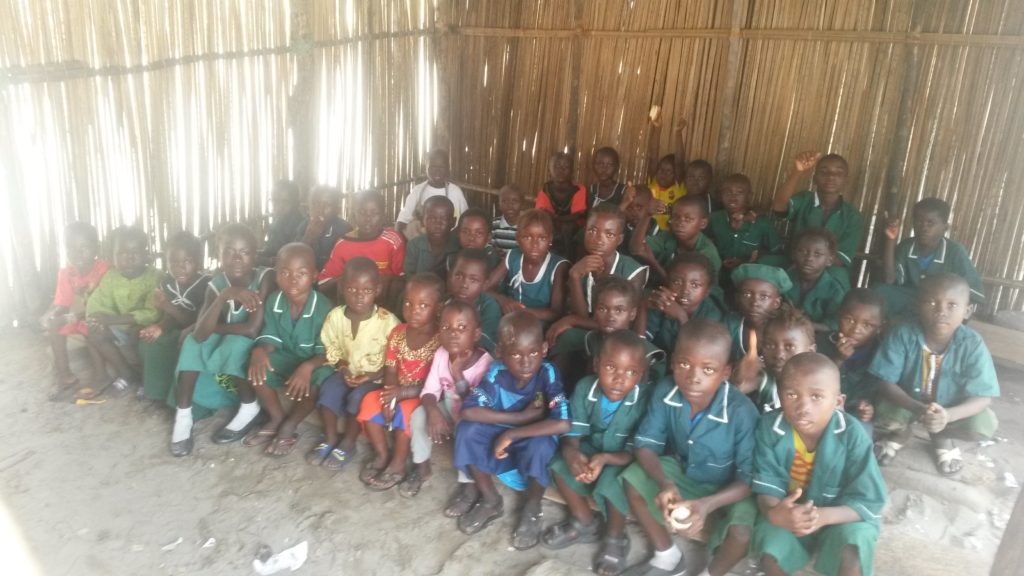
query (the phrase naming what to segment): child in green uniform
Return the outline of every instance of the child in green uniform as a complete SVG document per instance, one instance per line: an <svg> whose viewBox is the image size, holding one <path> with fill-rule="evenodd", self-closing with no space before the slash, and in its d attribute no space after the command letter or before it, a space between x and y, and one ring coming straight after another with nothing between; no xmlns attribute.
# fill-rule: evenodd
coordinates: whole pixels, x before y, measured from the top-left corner
<svg viewBox="0 0 1024 576"><path fill-rule="evenodd" d="M163 313L162 321L140 330L140 351L143 361L143 389L145 397L160 402L168 402L173 386L181 333L195 323L210 277L201 267L203 260L203 246L200 240L190 232L182 231L169 237L166 243L166 261L167 271L161 279L159 291L155 293L155 304Z"/></svg>
<svg viewBox="0 0 1024 576"><path fill-rule="evenodd" d="M715 273L712 263L701 253L680 253L668 266L668 276L666 285L655 290L649 297L646 330L646 337L663 350L672 349L680 326L692 318L704 318L718 322L724 321L725 310L711 294L715 283Z"/></svg>
<svg viewBox="0 0 1024 576"><path fill-rule="evenodd" d="M873 417L877 381L869 375L867 369L878 347L880 334L886 323L885 300L876 292L863 288L855 288L846 294L838 313L838 331L827 334L817 333L817 351L829 357L839 366L841 378L841 391L845 399L845 410L863 423L868 431L873 430L870 422Z"/></svg>
<svg viewBox="0 0 1024 576"><path fill-rule="evenodd" d="M320 384L335 370L327 360L321 333L326 318L332 307L330 300L313 289L317 275L315 254L307 245L295 243L282 246L277 258L276 283L279 290L268 297L264 305L264 326L250 355L248 374L261 406L269 416L269 421L244 439L243 444L248 447L267 445L266 452L276 457L290 454L300 437L296 427L315 409ZM285 387L285 395L294 402L286 415L276 391Z"/></svg>
<svg viewBox="0 0 1024 576"><path fill-rule="evenodd" d="M706 203L699 198L694 197L688 199L684 197L673 204L671 211L670 228L672 234L661 234L651 237L646 236L650 219L641 220L631 238L630 251L641 261L651 266L657 281L664 281L667 274L665 267L679 254L687 252L698 252L704 255L712 262L716 275L722 266L718 250L710 239L701 232L708 227L708 215Z"/></svg>
<svg viewBox="0 0 1024 576"><path fill-rule="evenodd" d="M626 225L623 241L618 250L624 254L630 254L634 232L642 221L647 221L646 241L650 242L653 237L660 235L671 235L671 232L661 229L649 214L648 210L650 205L655 201L651 189L643 185L632 185L627 188L625 196L620 206L626 220Z"/></svg>
<svg viewBox="0 0 1024 576"><path fill-rule="evenodd" d="M879 401L875 411L875 428L884 432L876 445L876 453L882 466L887 464L909 439L913 422L920 421L929 433L937 467L942 475L952 475L962 468L962 456L953 443L954 438L974 441L991 437L999 424L989 405L1000 393L992 358L980 335L962 322L969 316L970 287L965 279L952 273L928 275L918 289L918 321L898 325L885 336L868 369L868 373L880 380Z"/></svg>
<svg viewBox="0 0 1024 576"><path fill-rule="evenodd" d="M218 232L220 271L208 283L203 304L196 321L194 330L183 340L177 366L177 380L174 395L177 409L170 442L171 454L178 457L190 454L193 447L193 404L203 408L208 413L241 402L233 419L212 437L215 443L227 443L243 438L259 414L260 408L248 377L249 354L263 323L263 303L274 287L274 274L268 274L269 268L255 267L258 250L257 238L249 228L241 224L228 224Z"/></svg>
<svg viewBox="0 0 1024 576"><path fill-rule="evenodd" d="M871 441L867 433L842 411L844 400L840 391L840 375L833 362L821 354L806 352L793 357L786 365L779 379L782 408L762 416L757 426L753 487L761 514L754 527L750 550L761 560L761 567L770 576L792 574L801 570L816 553L815 571L828 576L851 574L871 575L881 513L886 501L887 491L877 465L871 453Z"/></svg>
<svg viewBox="0 0 1024 576"><path fill-rule="evenodd" d="M459 237L451 232L455 219L455 209L451 200L444 196L431 196L424 201L422 219L424 234L414 238L407 243L404 264L404 273L406 277L421 273L433 273L444 278L445 266L449 257L459 250Z"/></svg>
<svg viewBox="0 0 1024 576"><path fill-rule="evenodd" d="M775 195L773 202L773 209L777 217L783 218L789 222L789 234L791 238L808 227L823 227L834 234L837 244L838 264L849 269L864 237L864 219L857 208L844 200L843 194L848 186L849 167L845 159L837 154L824 155L813 152L804 152L796 156L794 169ZM797 191L801 179L814 168L813 190ZM786 258L773 255L758 261L782 267L786 266Z"/></svg>
<svg viewBox="0 0 1024 576"><path fill-rule="evenodd" d="M694 319L682 326L672 357L673 375L663 379L652 392L647 414L635 434L636 462L628 467L621 476L632 513L656 549L652 559L629 570L626 574L675 575L685 572L685 559L671 537L672 532L692 540L707 542L712 559L706 571L716 576L724 575L745 555L756 510L750 492L754 446L753 434L757 419L757 410L746 397L727 381L730 374L730 337L724 326L710 320Z"/></svg>
<svg viewBox="0 0 1024 576"><path fill-rule="evenodd" d="M154 294L159 284L160 273L149 266L148 237L141 229L124 227L113 231L114 267L107 271L86 304L86 324L88 328L87 340L89 344L115 372L115 380L110 385L122 393L141 382L141 360L138 350L140 329L158 322L162 314L156 306Z"/></svg>
<svg viewBox="0 0 1024 576"><path fill-rule="evenodd" d="M563 316L567 272L570 266L566 260L551 252L554 224L550 214L541 210L532 209L524 212L519 216L515 233L517 245L508 251L500 264L491 273L485 288L499 304L504 315L519 310L526 310L547 324Z"/></svg>
<svg viewBox="0 0 1024 576"><path fill-rule="evenodd" d="M578 543L592 543L604 538L604 542L593 568L599 574L617 574L623 567L630 545L625 530L625 516L630 509L618 474L633 461L633 437L646 409L650 385L645 383L644 341L628 330L619 330L605 335L592 364L596 375L586 377L579 382L570 400L571 431L560 439L560 450L550 464L551 475L568 508L569 517L561 523L549 526L540 540L545 547L559 549ZM602 528L601 517L594 515L587 501L588 496L593 496L607 524Z"/></svg>
<svg viewBox="0 0 1024 576"><path fill-rule="evenodd" d="M611 275L619 276L628 280L636 286L638 290L643 290L648 278L648 267L617 251L622 242L626 219L618 207L610 204L603 204L592 210L587 219L584 231L584 247L587 254L569 269L569 300L570 311L577 316L586 318L593 311L593 290L595 282L599 279Z"/></svg>
<svg viewBox="0 0 1024 576"><path fill-rule="evenodd" d="M980 277L964 245L945 237L949 227L950 205L937 198L926 198L913 205L913 237L896 244L899 236L899 220L890 221L885 232L886 238L883 256L884 285L876 287L886 299L890 313L896 316L912 315L915 293L923 278L933 274L948 272L962 276L970 285L971 303L985 303L985 298Z"/></svg>
<svg viewBox="0 0 1024 576"><path fill-rule="evenodd" d="M765 413L780 408L780 399L777 387L777 380L789 359L798 353L816 350L814 326L802 312L787 305L782 307L775 316L768 320L763 331L763 340L758 340L759 346L755 344L739 363L734 371L732 381L738 388L749 396L760 412ZM759 364L763 366L760 370L755 371L754 367Z"/></svg>
<svg viewBox="0 0 1024 576"><path fill-rule="evenodd" d="M755 262L759 256L781 251L783 245L769 217L756 215L750 208L751 182L747 176L738 173L728 176L719 187L719 194L724 208L710 213L707 235L714 243L722 260L722 265L726 272L721 278L723 287L727 293L731 293L730 272L741 264Z"/></svg>
<svg viewBox="0 0 1024 576"><path fill-rule="evenodd" d="M616 177L620 167L620 160L618 152L612 147L601 147L594 152L592 160L592 170L597 180L587 188L586 198L588 210L595 208L602 203L621 204L626 190L626 184L618 181Z"/></svg>
<svg viewBox="0 0 1024 576"><path fill-rule="evenodd" d="M835 329L837 325L836 315L843 297L850 287L848 270L834 265L836 246L835 237L826 229L813 227L802 230L794 239L791 245L791 265L787 272L792 282L792 287L785 295L792 304L802 310L815 325L816 330L826 332Z"/></svg>
<svg viewBox="0 0 1024 576"><path fill-rule="evenodd" d="M483 292L488 270L488 255L483 249L463 249L456 256L447 280L447 291L452 298L472 305L477 309L481 331L479 345L492 354L496 346L497 327L502 315L501 307L491 295Z"/></svg>
<svg viewBox="0 0 1024 576"><path fill-rule="evenodd" d="M724 322L729 329L732 337L732 349L731 362L738 363L752 349L756 348L756 341L762 340L764 326L770 318L774 316L783 304L783 295L793 287L787 274L782 269L762 264L742 264L732 271L732 280L736 290L734 297L736 311L727 315Z"/></svg>

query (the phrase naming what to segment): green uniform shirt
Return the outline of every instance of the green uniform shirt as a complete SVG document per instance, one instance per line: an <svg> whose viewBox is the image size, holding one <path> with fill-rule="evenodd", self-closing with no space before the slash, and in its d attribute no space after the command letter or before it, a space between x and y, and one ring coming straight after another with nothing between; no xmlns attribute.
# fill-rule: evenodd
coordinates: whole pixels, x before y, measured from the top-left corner
<svg viewBox="0 0 1024 576"><path fill-rule="evenodd" d="M404 274L409 277L414 274L432 272L445 279L445 268L449 257L457 253L460 248L457 236L454 232L448 235L445 247L441 254L436 256L431 252L429 242L425 234L415 237L407 243L404 264Z"/></svg>
<svg viewBox="0 0 1024 576"><path fill-rule="evenodd" d="M790 222L789 238L792 238L804 229L814 227L823 227L833 233L836 238L840 260L844 267L850 266L864 238L864 218L857 208L840 198L838 205L829 215L827 221L823 221L823 211L816 191L805 190L794 195L789 201L787 212L777 214Z"/></svg>
<svg viewBox="0 0 1024 576"><path fill-rule="evenodd" d="M741 314L734 312L726 313L723 323L729 331L732 341L732 347L730 357L730 362L734 363L740 360L747 353L747 330L745 324L745 320Z"/></svg>
<svg viewBox="0 0 1024 576"><path fill-rule="evenodd" d="M696 482L722 486L737 480L749 484L752 478L754 442L754 431L757 419L757 410L743 394L730 384L723 382L706 410L696 415L691 413L692 407L676 386L671 376L666 376L652 392L647 413L636 434L635 448L646 448L660 455L675 456L684 466L686 476Z"/></svg>
<svg viewBox="0 0 1024 576"><path fill-rule="evenodd" d="M898 244L895 257L896 275L895 284L917 287L926 276L942 273L954 273L965 279L969 283L971 302L984 303L986 298L983 292L981 278L964 246L950 239L943 238L940 246L930 255L919 254L914 238L908 238Z"/></svg>
<svg viewBox="0 0 1024 576"><path fill-rule="evenodd" d="M126 278L115 268L109 269L89 298L86 307L86 315L105 314L113 316L126 315L132 316L134 324L141 326L153 325L160 320L161 312L155 305L154 292L158 289L162 273L149 266L141 275L131 279Z"/></svg>
<svg viewBox="0 0 1024 576"><path fill-rule="evenodd" d="M648 363L648 367L646 377L644 380L652 385L660 380L667 372L667 357L665 351L648 340L643 340L645 358ZM602 332L598 330L590 330L585 335L583 340L585 353L589 362L591 362L598 352L600 347Z"/></svg>
<svg viewBox="0 0 1024 576"><path fill-rule="evenodd" d="M293 321L289 303L283 292L277 291L270 295L264 305L264 324L260 335L254 340L258 344L269 344L282 351L298 357L303 360L326 353L321 337L321 331L325 320L332 307L330 299L316 291L311 292L299 317Z"/></svg>
<svg viewBox="0 0 1024 576"><path fill-rule="evenodd" d="M878 526L887 496L887 490L872 450L872 441L862 426L856 423L854 419L840 410L835 410L816 447L813 471L810 480L801 497L800 502L812 500L816 506L848 506L857 512L863 521ZM757 426L752 489L753 493L783 498L787 495L791 468L795 453L793 430L781 411L777 410L761 416Z"/></svg>
<svg viewBox="0 0 1024 576"><path fill-rule="evenodd" d="M480 320L481 336L479 345L489 352L493 354L496 348L497 334L498 325L501 319L502 314L500 306L494 298L486 293L482 293L478 299L476 305Z"/></svg>
<svg viewBox="0 0 1024 576"><path fill-rule="evenodd" d="M668 317L656 309L648 310L646 339L667 352L673 349L681 325L676 319ZM693 318L702 318L718 322L723 322L726 312L713 295L708 294L693 313Z"/></svg>
<svg viewBox="0 0 1024 576"><path fill-rule="evenodd" d="M635 387L622 401L607 425L602 422L601 398L603 394L595 375L583 377L577 384L570 400L569 410L571 421L571 429L568 435L581 437L581 444L587 444L597 453L633 451L633 436L646 412L650 385L642 382Z"/></svg>
<svg viewBox="0 0 1024 576"><path fill-rule="evenodd" d="M761 414L768 413L781 407L781 402L778 394L776 378L765 371L761 371L761 380L757 390L751 393L749 397Z"/></svg>
<svg viewBox="0 0 1024 576"><path fill-rule="evenodd" d="M630 280L642 275L646 276L650 268L642 264L633 258L629 256L616 252L609 274L621 277ZM588 312L593 313L593 292L596 282L593 272L588 274L580 280L586 300Z"/></svg>
<svg viewBox="0 0 1024 576"><path fill-rule="evenodd" d="M678 242L673 234L659 234L648 239L647 243L651 250L656 261L664 268L676 257L678 250ZM717 276L721 268L722 261L718 251L713 242L703 233L699 233L694 251L704 255L710 260Z"/></svg>
<svg viewBox="0 0 1024 576"><path fill-rule="evenodd" d="M941 366L935 384L935 401L943 407L956 406L971 397L999 397L1000 391L992 357L980 335L968 326L959 326L942 357ZM917 322L909 322L895 327L886 334L868 368L869 373L883 381L896 384L913 398L922 401L922 388L926 377L924 353L927 349L922 329Z"/></svg>
<svg viewBox="0 0 1024 576"><path fill-rule="evenodd" d="M825 324L834 329L838 328L838 312L843 299L850 288L848 271L843 267L832 266L825 269L813 287L805 293L801 294L799 272L793 268L786 270L793 284L792 290L783 295L792 303L803 311L812 322Z"/></svg>
<svg viewBox="0 0 1024 576"><path fill-rule="evenodd" d="M765 254L781 251L783 245L770 219L764 216L759 216L752 222L744 221L739 229L734 229L730 224L729 213L725 210L718 210L711 213L709 218L708 235L715 245L722 260L739 259L748 262L755 251Z"/></svg>

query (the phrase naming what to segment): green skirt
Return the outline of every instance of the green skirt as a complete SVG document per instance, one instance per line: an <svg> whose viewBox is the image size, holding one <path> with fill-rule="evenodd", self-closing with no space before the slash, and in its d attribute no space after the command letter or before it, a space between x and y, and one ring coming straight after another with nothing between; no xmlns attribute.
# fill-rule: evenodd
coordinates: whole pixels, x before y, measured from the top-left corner
<svg viewBox="0 0 1024 576"><path fill-rule="evenodd" d="M629 505L620 478L624 467L608 465L604 467L596 482L589 484L585 484L576 480L567 463L559 451L552 460L549 469L552 475L558 476L570 490L584 497L591 496L607 519L607 507L609 503L617 510L624 515L629 513ZM580 450L589 457L598 452L588 443L584 440L580 445Z"/></svg>
<svg viewBox="0 0 1024 576"><path fill-rule="evenodd" d="M788 574L792 574L807 565L813 553L818 553L814 566L815 571L826 576L833 576L839 573L843 547L854 546L857 550L863 576L871 576L873 572L873 556L879 533L879 526L866 522L856 522L832 525L823 528L814 533L799 538L789 531L771 524L765 516L758 516L751 538L751 551L758 559L767 554L774 557L782 570Z"/></svg>
<svg viewBox="0 0 1024 576"><path fill-rule="evenodd" d="M168 397L174 385L179 352L178 342L180 335L180 330L170 330L164 332L156 341L152 342L141 341L138 346L143 363L143 393L147 399L163 402Z"/></svg>

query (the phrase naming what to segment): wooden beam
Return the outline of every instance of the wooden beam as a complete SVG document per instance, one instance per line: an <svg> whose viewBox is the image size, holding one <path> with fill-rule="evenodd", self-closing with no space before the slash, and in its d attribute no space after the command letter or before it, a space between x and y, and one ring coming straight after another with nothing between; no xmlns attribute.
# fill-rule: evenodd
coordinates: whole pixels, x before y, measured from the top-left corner
<svg viewBox="0 0 1024 576"><path fill-rule="evenodd" d="M720 106L720 117L718 139L718 150L716 156L716 165L720 168L731 165L732 153L732 134L734 127L734 116L741 66L743 41L741 34L747 11L748 0L733 0L730 22L731 26L730 32L724 84Z"/></svg>
<svg viewBox="0 0 1024 576"><path fill-rule="evenodd" d="M1019 491L1017 500L1002 536L989 576L1016 576L1020 574L1024 565L1024 546L1021 545L1024 540L1024 496Z"/></svg>

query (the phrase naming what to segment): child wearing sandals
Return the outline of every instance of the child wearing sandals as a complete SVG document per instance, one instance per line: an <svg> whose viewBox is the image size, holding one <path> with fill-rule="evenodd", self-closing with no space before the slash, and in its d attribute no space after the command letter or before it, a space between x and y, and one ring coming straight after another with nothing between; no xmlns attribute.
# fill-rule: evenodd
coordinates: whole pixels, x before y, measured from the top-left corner
<svg viewBox="0 0 1024 576"><path fill-rule="evenodd" d="M289 455L300 437L296 428L315 408L320 384L334 371L327 361L321 333L325 319L332 306L328 298L313 289L317 273L315 252L304 243L292 243L280 248L276 262L276 282L279 290L266 299L264 307L264 326L250 355L248 375L260 404L269 417L269 421L244 439L243 444L249 447L267 445L266 453L276 456ZM287 414L279 401L277 391L285 387L285 396L294 402Z"/></svg>
<svg viewBox="0 0 1024 576"><path fill-rule="evenodd" d="M549 549L561 549L577 543L593 543L605 539L594 566L594 571L601 575L617 574L623 569L630 542L625 532L626 516L630 509L618 474L633 461L633 436L646 410L650 385L645 382L646 363L644 341L629 330L619 330L604 336L593 362L595 375L587 376L578 383L570 401L571 431L560 439L561 450L551 462L550 469L554 481L568 508L568 518L561 523L549 526L544 532L541 543ZM599 517L593 513L587 500L591 495L603 514Z"/></svg>
<svg viewBox="0 0 1024 576"><path fill-rule="evenodd" d="M356 442L361 430L357 417L362 400L366 394L380 387L384 372L385 351L389 333L401 323L391 312L375 304L383 288L380 271L374 261L365 257L357 257L348 261L341 278L339 299L345 304L332 310L325 320L321 338L325 346L327 363L335 367L336 372L323 382L318 402L319 412L324 428L324 439L310 453L307 460L310 464L321 465L329 470L339 470L350 460L356 449ZM337 423L339 416L346 417L344 434L339 441Z"/></svg>
<svg viewBox="0 0 1024 576"><path fill-rule="evenodd" d="M464 402L461 419L456 430L454 464L460 471L473 477L480 495L479 500L457 520L458 529L468 535L476 534L504 513L503 499L493 482L495 477L517 490L525 490L526 496L512 540L513 547L523 550L537 546L541 535L541 498L550 481L548 466L557 448L556 436L570 431L568 408L559 375L554 366L544 360L547 349L540 320L524 310L504 316L499 326L497 355L500 361L494 362L479 385Z"/></svg>
<svg viewBox="0 0 1024 576"><path fill-rule="evenodd" d="M450 438L459 419L463 399L476 388L493 361L492 357L480 344L482 333L478 312L474 306L464 301L452 300L441 311L439 338L441 346L437 350L420 396L421 405L413 411L410 421L412 458L414 470L399 487L401 496L412 497L418 494L422 485L431 475L430 459L434 442L440 444ZM468 476L460 471L458 475L459 487L446 507L445 516L455 517L452 510L473 502L477 496L476 487Z"/></svg>
<svg viewBox="0 0 1024 576"><path fill-rule="evenodd" d="M877 432L876 455L881 465L889 463L910 438L913 422L920 422L929 433L936 466L944 477L957 473L962 467L961 452L953 443L954 438L975 441L992 437L999 423L989 405L1000 393L992 358L981 336L962 322L969 317L970 286L963 277L949 273L941 273L923 278L918 291L918 321L899 325L886 334L868 368L868 373L880 380L874 423Z"/></svg>
<svg viewBox="0 0 1024 576"><path fill-rule="evenodd" d="M367 393L361 404L358 418L376 456L367 462L360 474L360 479L373 491L385 491L399 484L406 477L406 461L410 453L411 435L410 416L420 405L420 395L434 356L440 345L438 335L438 323L444 292L444 282L433 273L415 274L407 281L403 301L403 315L407 323L396 326L389 335L385 353L383 388ZM393 452L389 452L388 435L393 435Z"/></svg>

